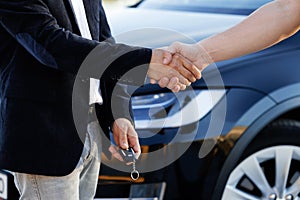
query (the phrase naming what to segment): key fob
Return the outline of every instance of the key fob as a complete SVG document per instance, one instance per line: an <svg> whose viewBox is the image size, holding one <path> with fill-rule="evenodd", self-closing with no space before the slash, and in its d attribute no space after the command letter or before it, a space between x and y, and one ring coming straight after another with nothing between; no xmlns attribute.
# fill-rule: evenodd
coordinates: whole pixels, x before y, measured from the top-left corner
<svg viewBox="0 0 300 200"><path fill-rule="evenodd" d="M119 151L119 152L123 159L126 163L135 161L136 159L135 153L133 149L131 148L130 148L126 150L120 148Z"/></svg>

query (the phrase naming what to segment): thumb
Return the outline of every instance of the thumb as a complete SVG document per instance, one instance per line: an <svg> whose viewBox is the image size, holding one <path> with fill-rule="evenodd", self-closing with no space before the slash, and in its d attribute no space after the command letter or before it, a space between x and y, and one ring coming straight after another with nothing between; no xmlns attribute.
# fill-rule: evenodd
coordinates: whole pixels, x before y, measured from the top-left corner
<svg viewBox="0 0 300 200"><path fill-rule="evenodd" d="M171 44L166 50L172 53L172 54L179 53L180 53L182 45L183 44L179 42L175 42Z"/></svg>
<svg viewBox="0 0 300 200"><path fill-rule="evenodd" d="M163 64L166 65L170 64L172 60L172 54L168 51L164 51L163 54Z"/></svg>

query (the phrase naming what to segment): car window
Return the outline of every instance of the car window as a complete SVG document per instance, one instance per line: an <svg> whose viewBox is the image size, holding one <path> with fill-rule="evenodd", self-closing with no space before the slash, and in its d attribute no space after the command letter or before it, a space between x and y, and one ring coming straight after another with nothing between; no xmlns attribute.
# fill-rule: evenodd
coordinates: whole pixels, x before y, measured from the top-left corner
<svg viewBox="0 0 300 200"><path fill-rule="evenodd" d="M249 14L259 7L273 0L144 0L138 7L147 8L163 9L176 10L188 11L203 12L221 13L234 14Z"/></svg>

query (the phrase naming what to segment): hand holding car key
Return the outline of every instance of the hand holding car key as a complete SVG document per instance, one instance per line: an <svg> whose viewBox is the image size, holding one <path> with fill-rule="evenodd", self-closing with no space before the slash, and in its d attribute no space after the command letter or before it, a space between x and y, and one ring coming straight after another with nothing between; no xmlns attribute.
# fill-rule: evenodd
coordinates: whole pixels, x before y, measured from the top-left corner
<svg viewBox="0 0 300 200"><path fill-rule="evenodd" d="M136 156L134 150L130 147L129 149L125 150L120 148L119 151L119 152L123 159L126 163L127 164L131 164L132 162L133 169L131 173L131 177L133 180L137 180L139 177L139 173L136 169L136 165L135 165L137 158L136 160Z"/></svg>

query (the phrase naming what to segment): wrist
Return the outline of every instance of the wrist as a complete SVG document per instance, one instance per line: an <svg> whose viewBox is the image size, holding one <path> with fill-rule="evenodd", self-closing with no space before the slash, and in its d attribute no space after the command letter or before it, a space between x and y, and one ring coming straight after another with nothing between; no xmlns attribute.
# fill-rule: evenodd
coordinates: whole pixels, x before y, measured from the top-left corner
<svg viewBox="0 0 300 200"><path fill-rule="evenodd" d="M208 66L213 63L214 63L214 61L213 56L211 52L205 48L205 45L200 42L199 42L195 44L195 48L197 49L197 54L198 62L201 62L201 64L199 64L201 67L201 71L205 69Z"/></svg>

